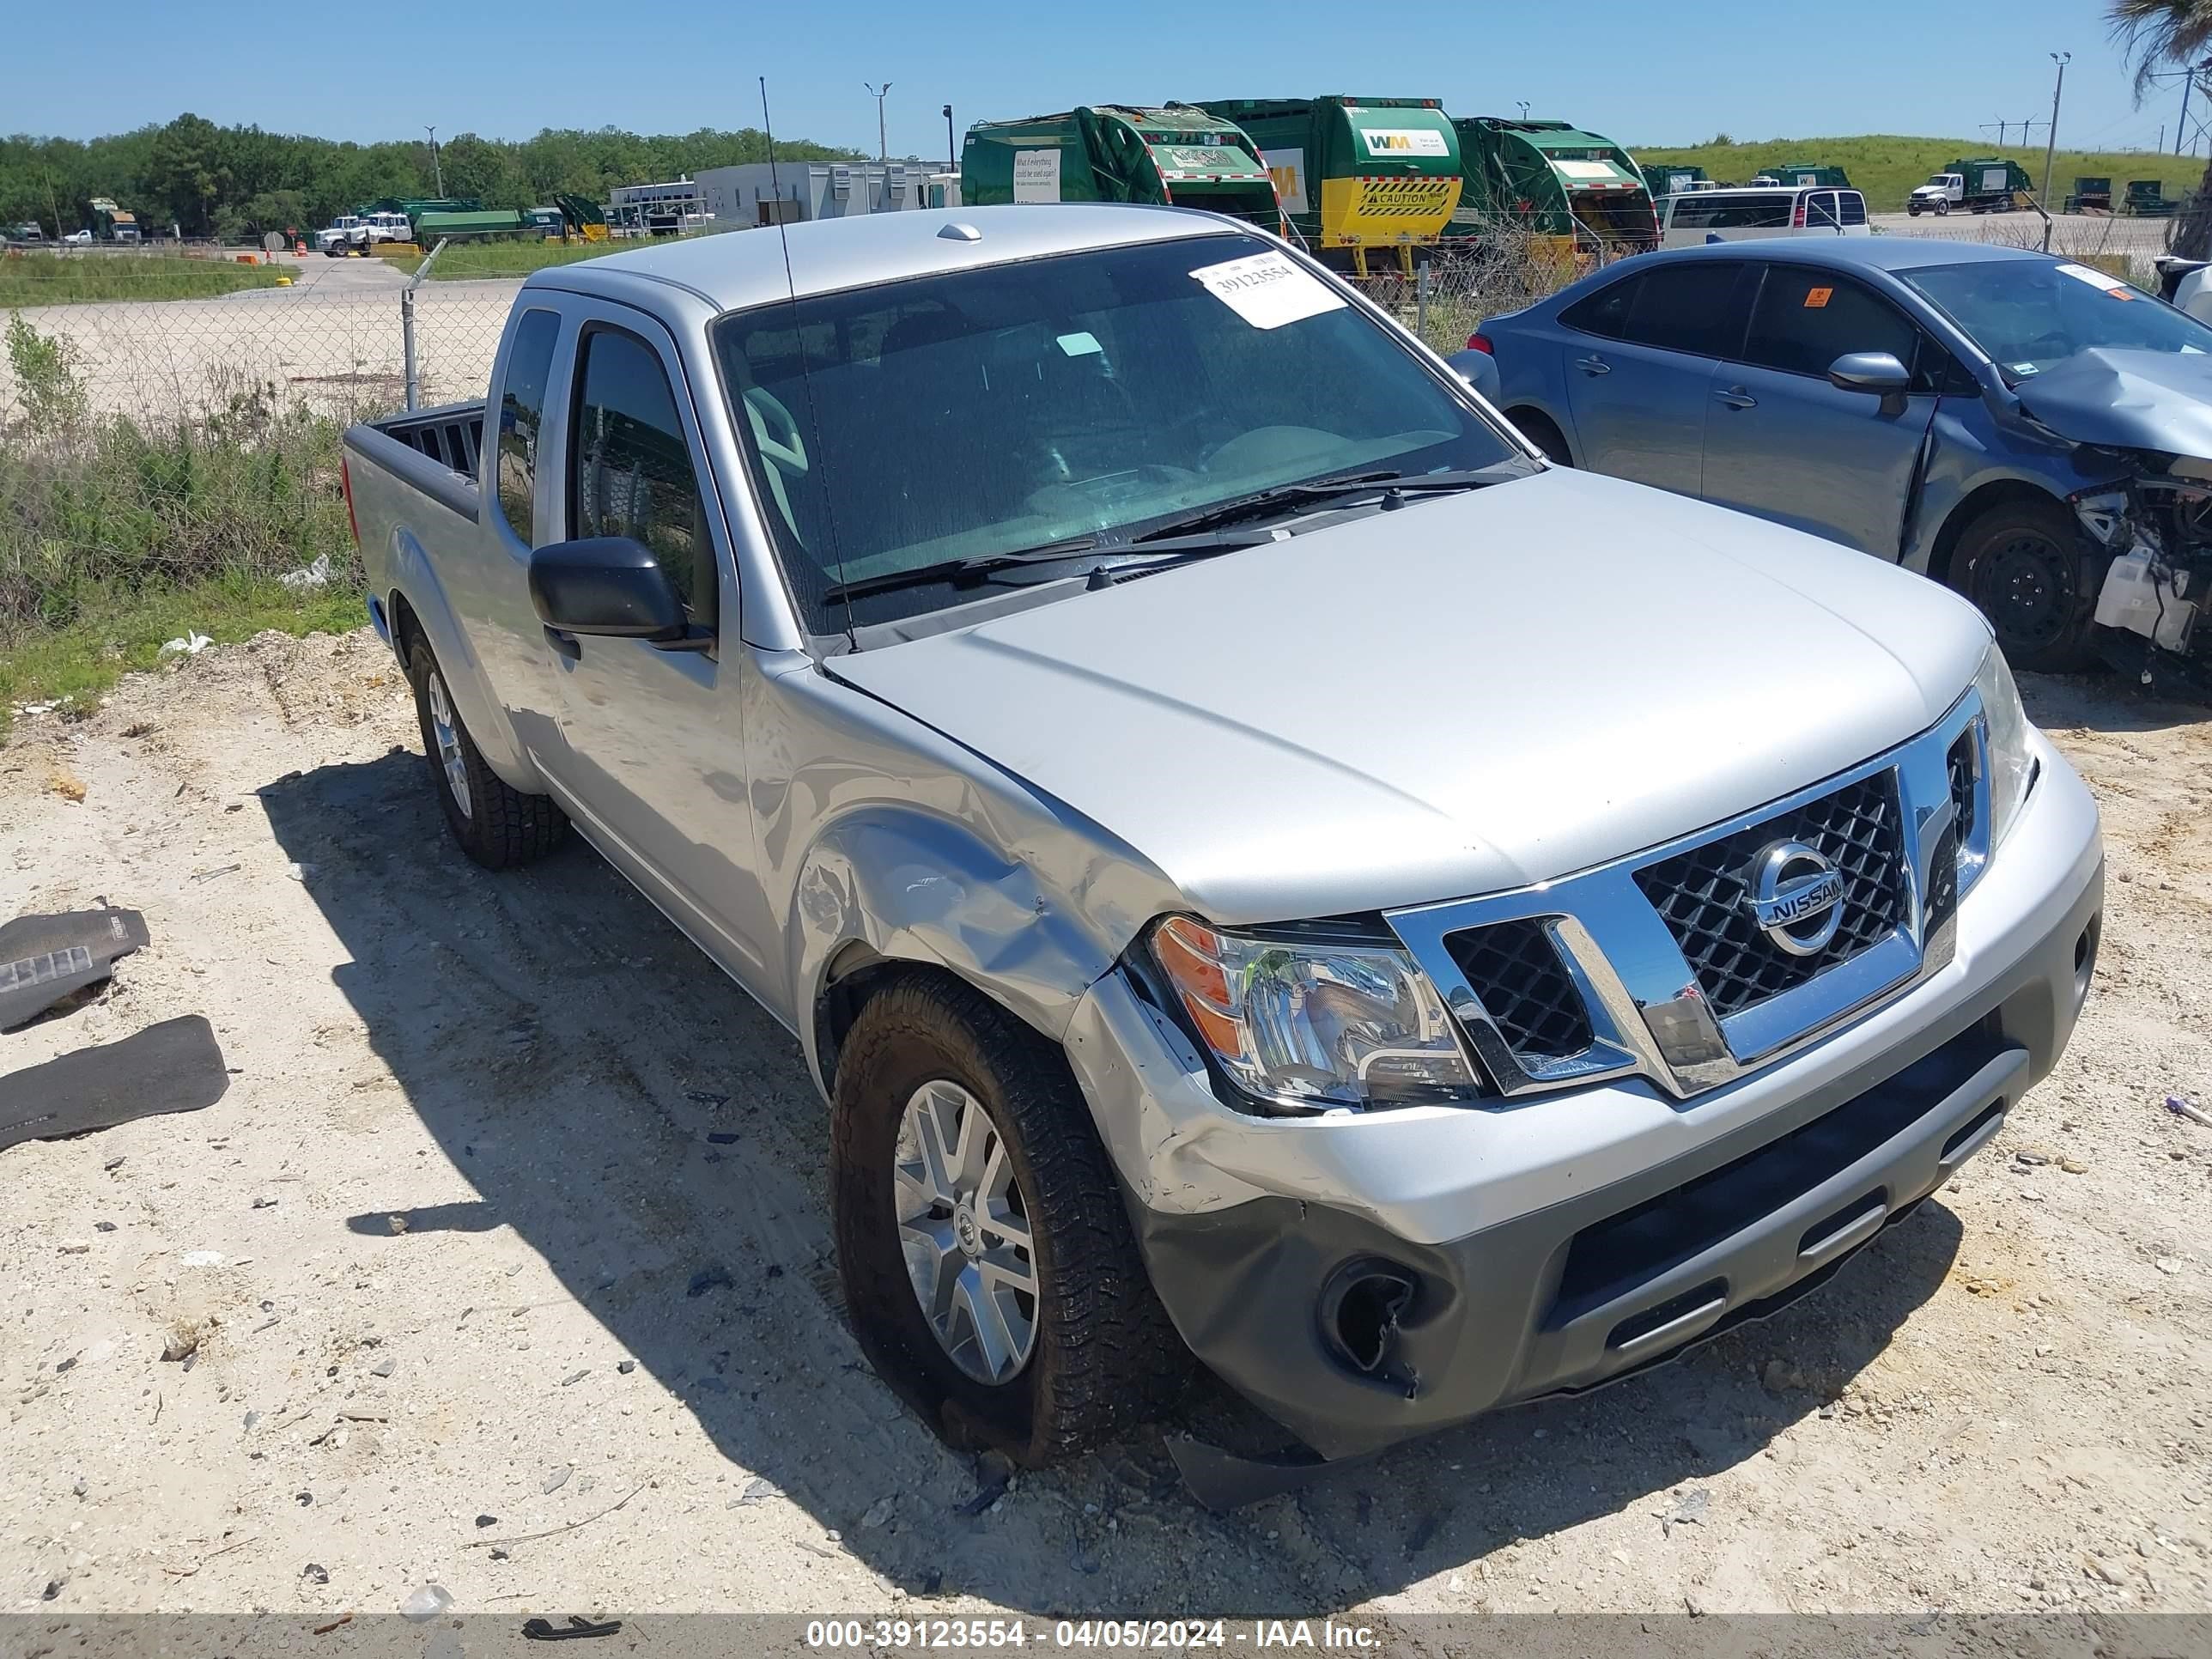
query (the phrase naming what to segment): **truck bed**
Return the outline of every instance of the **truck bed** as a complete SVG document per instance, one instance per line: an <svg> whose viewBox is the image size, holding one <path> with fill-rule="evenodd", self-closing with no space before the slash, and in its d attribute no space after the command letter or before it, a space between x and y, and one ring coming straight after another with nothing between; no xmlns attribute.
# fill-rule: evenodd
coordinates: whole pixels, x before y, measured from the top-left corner
<svg viewBox="0 0 2212 1659"><path fill-rule="evenodd" d="M365 424L451 470L472 479L477 476L485 404L483 399L398 414Z"/></svg>

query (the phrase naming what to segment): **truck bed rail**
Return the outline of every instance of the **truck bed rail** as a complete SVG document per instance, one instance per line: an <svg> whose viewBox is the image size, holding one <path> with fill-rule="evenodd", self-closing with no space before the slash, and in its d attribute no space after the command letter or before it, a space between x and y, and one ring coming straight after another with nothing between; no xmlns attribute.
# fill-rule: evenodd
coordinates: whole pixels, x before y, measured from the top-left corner
<svg viewBox="0 0 2212 1659"><path fill-rule="evenodd" d="M392 416L373 423L376 429L452 471L474 479L478 473L484 405L480 399Z"/></svg>

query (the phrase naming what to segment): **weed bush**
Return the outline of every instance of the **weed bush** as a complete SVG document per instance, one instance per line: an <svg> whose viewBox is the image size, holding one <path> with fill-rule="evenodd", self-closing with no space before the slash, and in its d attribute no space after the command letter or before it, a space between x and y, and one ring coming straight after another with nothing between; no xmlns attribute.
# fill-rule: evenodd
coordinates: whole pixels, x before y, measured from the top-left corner
<svg viewBox="0 0 2212 1659"><path fill-rule="evenodd" d="M0 428L0 652L169 590L207 586L246 595L284 573L329 556L331 592L357 592L361 580L340 484L340 423L262 383L233 390L210 407L161 425L93 410L70 342L41 334L15 315L4 340L20 392L21 415Z"/></svg>

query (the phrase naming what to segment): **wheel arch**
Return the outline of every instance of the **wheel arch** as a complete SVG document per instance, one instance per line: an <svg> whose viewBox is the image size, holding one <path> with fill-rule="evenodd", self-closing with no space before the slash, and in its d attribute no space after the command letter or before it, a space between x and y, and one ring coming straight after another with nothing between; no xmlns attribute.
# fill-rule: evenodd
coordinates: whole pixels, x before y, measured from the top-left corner
<svg viewBox="0 0 2212 1659"><path fill-rule="evenodd" d="M404 668L416 642L424 642L435 659L455 707L487 766L509 787L526 793L544 793L544 785L533 761L521 745L508 715L446 597L428 556L412 535L402 528L393 538L392 564L385 602L395 652Z"/></svg>
<svg viewBox="0 0 2212 1659"><path fill-rule="evenodd" d="M969 985L1058 1046L1083 995L1116 961L1120 943L1106 939L1027 861L1000 854L964 825L914 808L880 806L856 812L827 828L810 851L796 883L787 934L797 1025L810 1068L825 1097L833 1091L838 1052L862 1008L880 989L912 973L942 975Z"/></svg>
<svg viewBox="0 0 2212 1659"><path fill-rule="evenodd" d="M1951 565L1958 545L1966 528L1991 508L2015 503L2045 506L2063 514L2066 504L2046 486L2015 477L1984 482L1960 499L1946 516L1932 543L1926 574L1942 585L1953 586Z"/></svg>
<svg viewBox="0 0 2212 1659"><path fill-rule="evenodd" d="M1544 447L1542 441L1529 427L1531 421L1548 429L1555 435L1571 465L1576 465L1574 445L1561 421L1541 405L1522 400L1504 410L1504 416L1540 448Z"/></svg>

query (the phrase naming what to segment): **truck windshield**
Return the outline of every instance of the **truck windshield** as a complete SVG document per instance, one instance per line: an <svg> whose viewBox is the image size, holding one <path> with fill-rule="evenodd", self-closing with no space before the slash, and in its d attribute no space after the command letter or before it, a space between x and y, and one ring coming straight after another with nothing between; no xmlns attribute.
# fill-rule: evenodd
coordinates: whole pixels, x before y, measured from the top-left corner
<svg viewBox="0 0 2212 1659"><path fill-rule="evenodd" d="M712 335L770 531L811 631L823 635L939 609L975 598L975 582L882 583L898 573L999 556L1085 538L1111 544L1279 484L1370 469L1403 474L1482 468L1517 453L1385 329L1266 241L1228 234L1094 251L885 283L734 313L715 323ZM845 601L823 597L836 584L882 589Z"/></svg>
<svg viewBox="0 0 2212 1659"><path fill-rule="evenodd" d="M1896 275L1949 317L2015 383L2087 350L2100 348L2212 355L2212 329L2113 276L2085 265L2042 258L2020 258L1901 270Z"/></svg>

